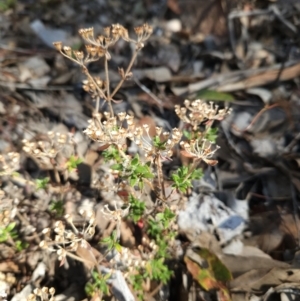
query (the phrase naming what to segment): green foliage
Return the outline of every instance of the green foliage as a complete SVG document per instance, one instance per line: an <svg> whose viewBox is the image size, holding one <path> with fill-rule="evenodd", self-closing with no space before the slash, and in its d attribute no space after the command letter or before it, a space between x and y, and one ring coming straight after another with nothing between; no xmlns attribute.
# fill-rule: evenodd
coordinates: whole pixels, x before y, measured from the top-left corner
<svg viewBox="0 0 300 301"><path fill-rule="evenodd" d="M105 160L105 162L107 162L111 160L115 160L117 162L121 162L122 160L121 156L120 155L119 151L116 146L112 145L107 148L107 149L102 152L102 154Z"/></svg>
<svg viewBox="0 0 300 301"><path fill-rule="evenodd" d="M153 144L156 149L159 150L163 151L167 149L166 148L165 146L167 141L161 141L159 136L155 136L153 139Z"/></svg>
<svg viewBox="0 0 300 301"><path fill-rule="evenodd" d="M148 222L148 226L147 233L153 237L156 238L160 236L163 230L163 228L162 224L156 221L155 219L149 218L147 222Z"/></svg>
<svg viewBox="0 0 300 301"><path fill-rule="evenodd" d="M150 236L154 238L158 248L156 255L156 259L163 258L168 258L169 256L167 251L168 247L168 242L175 237L176 234L173 230L172 232L169 228L172 221L173 222L176 216L170 209L166 208L164 208L166 209L162 212L156 214L154 219L150 217L147 221L148 229L147 227L147 232Z"/></svg>
<svg viewBox="0 0 300 301"><path fill-rule="evenodd" d="M15 247L17 251L21 251L27 247L28 245L28 244L23 242L20 240L19 239L17 231L15 229L16 224L14 221L6 226L1 226L0 229L0 243L9 242L13 242Z"/></svg>
<svg viewBox="0 0 300 301"><path fill-rule="evenodd" d="M162 223L162 224L165 229L169 227L170 222L175 218L175 214L168 208L164 208L166 209L161 213L158 213L156 216L156 220L157 220Z"/></svg>
<svg viewBox="0 0 300 301"><path fill-rule="evenodd" d="M13 222L4 227L0 227L0 243L8 241L10 239L16 239L18 237L17 233L14 229L16 225L17 224Z"/></svg>
<svg viewBox="0 0 300 301"><path fill-rule="evenodd" d="M183 136L187 138L189 140L195 139L194 138L194 133L191 131L183 130Z"/></svg>
<svg viewBox="0 0 300 301"><path fill-rule="evenodd" d="M109 290L109 287L106 282L110 277L111 276L110 274L102 275L97 272L98 271L93 271L92 274L92 281L87 283L85 287L86 294L89 296L93 296L95 293L100 292L102 293L100 294L106 296L110 294Z"/></svg>
<svg viewBox="0 0 300 301"><path fill-rule="evenodd" d="M46 177L42 179L36 179L35 181L36 189L38 190L42 189L46 189L48 184L50 180L49 177Z"/></svg>
<svg viewBox="0 0 300 301"><path fill-rule="evenodd" d="M66 164L67 166L68 171L70 172L77 168L78 165L83 162L82 159L72 155L68 160Z"/></svg>
<svg viewBox="0 0 300 301"><path fill-rule="evenodd" d="M206 133L205 138L211 142L214 143L216 143L216 141L218 134L218 128L209 128Z"/></svg>
<svg viewBox="0 0 300 301"><path fill-rule="evenodd" d="M129 163L126 167L124 164L118 163L115 164L111 166L111 169L120 171L121 173L121 177L128 180L131 187L138 185L141 190L143 187L143 179L152 179L154 176L152 172L151 171L150 166L151 162L141 163L137 154Z"/></svg>
<svg viewBox="0 0 300 301"><path fill-rule="evenodd" d="M130 278L133 288L133 289L139 300L143 300L143 282L145 277L142 270L139 270L138 269L137 274L131 275Z"/></svg>
<svg viewBox="0 0 300 301"><path fill-rule="evenodd" d="M148 223L148 231L147 229L148 234L155 238L163 238L165 237L164 230L167 230L170 224L174 219L176 215L169 209L165 207L164 211L156 214L154 220L153 218L149 218Z"/></svg>
<svg viewBox="0 0 300 301"><path fill-rule="evenodd" d="M121 246L118 242L117 231L115 231L117 230L113 231L111 235L102 239L100 242L106 245L108 250L116 249L116 250L120 252L122 251L122 247Z"/></svg>
<svg viewBox="0 0 300 301"><path fill-rule="evenodd" d="M155 280L160 281L165 284L167 283L172 275L172 273L164 263L164 258L159 258L161 259L154 259L148 262L146 266L146 270L145 277L149 277L151 279Z"/></svg>
<svg viewBox="0 0 300 301"><path fill-rule="evenodd" d="M4 0L0 1L0 12L4 12L11 8L14 8L16 3L16 0Z"/></svg>
<svg viewBox="0 0 300 301"><path fill-rule="evenodd" d="M144 202L137 199L132 195L129 196L130 209L129 216L135 223L139 221L143 215L145 211L145 204Z"/></svg>
<svg viewBox="0 0 300 301"><path fill-rule="evenodd" d="M229 102L234 101L234 97L231 94L217 91L204 89L199 92L198 91L197 98L199 98L205 100L218 101L222 101Z"/></svg>
<svg viewBox="0 0 300 301"><path fill-rule="evenodd" d="M15 243L15 247L18 252L19 252L27 248L29 244L21 241L22 240L16 240Z"/></svg>
<svg viewBox="0 0 300 301"><path fill-rule="evenodd" d="M50 211L55 213L57 217L62 217L64 213L64 209L63 205L64 205L63 201L59 200L55 201L56 200L52 200L49 205L49 209Z"/></svg>
<svg viewBox="0 0 300 301"><path fill-rule="evenodd" d="M143 300L144 298L143 286L144 280L145 282L147 278L151 280L161 281L163 284L167 283L172 275L172 273L164 263L164 258L159 258L161 259L154 259L149 261L146 265L145 269L141 268L137 269L136 274L130 276L130 280L132 284L133 288L133 289L139 300Z"/></svg>
<svg viewBox="0 0 300 301"><path fill-rule="evenodd" d="M177 172L173 173L171 176L171 178L174 182L172 186L173 187L184 193L186 192L188 188L192 187L192 180L199 179L201 179L203 175L202 169L195 169L190 172L190 168L187 166L182 166L178 168Z"/></svg>

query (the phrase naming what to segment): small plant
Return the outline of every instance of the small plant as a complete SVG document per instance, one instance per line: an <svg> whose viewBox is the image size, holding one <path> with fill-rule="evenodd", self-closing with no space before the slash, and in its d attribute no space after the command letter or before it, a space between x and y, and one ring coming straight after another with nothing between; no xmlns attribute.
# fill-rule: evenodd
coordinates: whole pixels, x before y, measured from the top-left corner
<svg viewBox="0 0 300 301"><path fill-rule="evenodd" d="M4 227L1 227L0 230L0 243L5 242L17 237L17 234L14 229L16 224L15 223L11 223Z"/></svg>
<svg viewBox="0 0 300 301"><path fill-rule="evenodd" d="M141 219L144 214L146 208L145 207L145 203L139 200L132 195L130 195L129 198L130 209L129 218L133 218L131 219L136 223Z"/></svg>
<svg viewBox="0 0 300 301"><path fill-rule="evenodd" d="M56 217L62 217L64 212L64 205L63 201L59 200L55 201L56 200L52 200L49 205L49 209L50 211L55 213Z"/></svg>
<svg viewBox="0 0 300 301"><path fill-rule="evenodd" d="M111 235L102 239L101 242L101 243L105 245L108 251L115 249L120 252L122 250L122 246L118 243L117 231L113 231Z"/></svg>
<svg viewBox="0 0 300 301"><path fill-rule="evenodd" d="M147 263L146 267L145 268L146 272L144 276L145 278L149 277L151 279L155 280L160 281L164 284L166 284L169 280L172 274L172 271L169 270L166 264L164 264L164 258L160 258L158 259L154 259Z"/></svg>
<svg viewBox="0 0 300 301"><path fill-rule="evenodd" d="M72 155L71 156L68 160L66 164L67 166L68 171L70 172L76 169L79 164L83 162L81 158L76 157Z"/></svg>
<svg viewBox="0 0 300 301"><path fill-rule="evenodd" d="M120 177L126 180L128 180L130 186L135 187L133 186L138 185L140 189L142 189L144 184L144 180L152 179L154 176L150 168L150 162L142 163L141 162L138 155L137 155L129 161L128 160L128 164L120 164L120 163L112 165L111 168L112 170L116 170L120 173Z"/></svg>
<svg viewBox="0 0 300 301"><path fill-rule="evenodd" d="M28 244L21 241L17 232L15 229L16 225L16 223L12 222L5 226L0 226L0 243L7 243L11 246L13 247L19 252L25 249L28 245Z"/></svg>
<svg viewBox="0 0 300 301"><path fill-rule="evenodd" d="M110 295L109 287L107 283L107 280L112 276L109 274L103 275L98 273L97 271L93 271L92 274L92 280L87 283L85 287L85 290L88 296L90 296L94 298L97 296L100 301L103 298L101 297Z"/></svg>
<svg viewBox="0 0 300 301"><path fill-rule="evenodd" d="M36 185L36 189L38 190L42 189L46 189L48 184L50 180L50 178L48 177L41 179L36 179L35 183Z"/></svg>
<svg viewBox="0 0 300 301"><path fill-rule="evenodd" d="M171 178L174 182L172 186L180 191L184 193L187 192L188 189L192 187L192 180L201 179L203 175L202 170L200 169L194 169L194 171L191 167L187 166L182 166L178 168L178 170L171 175Z"/></svg>
<svg viewBox="0 0 300 301"><path fill-rule="evenodd" d="M84 133L97 144L105 160L109 162L114 185L106 186L117 200L123 199L123 206L113 200L111 204L104 205L102 212L104 217L110 221L109 232L100 242L106 246L106 252L100 261L96 258L88 241L95 234L95 217L93 213L85 213L85 222L80 232L75 226L71 217L66 215L66 226L61 220L56 222L54 226L55 240L52 239L50 227L44 230L45 239L39 244L42 248L56 252L62 265L68 256L83 262L93 268L97 267L97 272L92 273L92 282L85 287L89 295L96 295L100 299L110 291L107 285L108 275L104 276L100 273L99 265L102 260L109 269L119 269L140 299L144 298L141 291L150 289L149 282L166 284L172 276L171 261L174 251L174 240L177 234L176 220L181 202L192 187L192 181L201 178L203 174L200 164L216 165L217 161L214 157L218 147L215 143L217 131L212 127L215 120L221 120L231 111L198 99L194 101L184 100L184 107L175 106L175 111L185 126L183 134L177 127L169 131L159 127L155 127L155 134L150 134L149 125L138 126L134 116L126 112L114 113L113 103L117 102L114 97L125 81L132 77L131 69L137 56L152 33L152 28L147 24L135 28L136 38L131 38L127 29L118 23L104 29L104 35L95 36L93 28L81 29L79 33L86 43L84 52L64 45L60 42L53 43L57 50L65 57L80 66L86 78L83 83L83 87L95 101L95 105L92 116ZM24 150L45 164L50 164L57 173L76 169L81 161L74 153L65 160L63 165L58 159L63 145L70 142L69 137L50 133L48 142L31 142L25 141ZM109 62L112 55L110 50L120 39L134 45L132 56L125 69L119 68L120 81L112 88L109 76ZM140 244L129 249L120 244L122 219L140 226L143 237ZM190 163L180 167L168 178L164 172L164 164L180 154ZM102 60L105 77L92 76L88 68L88 63ZM138 148L138 152L131 156L128 151L129 143L134 143ZM108 105L108 112L100 109L100 99ZM52 203L52 210L59 211L60 207L58 203ZM108 254L115 254L115 258L106 258ZM146 209L146 194L149 201Z"/></svg>

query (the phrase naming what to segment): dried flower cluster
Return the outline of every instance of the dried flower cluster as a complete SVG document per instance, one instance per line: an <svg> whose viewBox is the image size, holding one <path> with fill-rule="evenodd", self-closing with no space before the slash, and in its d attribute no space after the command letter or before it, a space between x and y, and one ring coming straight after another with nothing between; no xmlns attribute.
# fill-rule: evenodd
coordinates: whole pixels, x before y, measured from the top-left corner
<svg viewBox="0 0 300 301"><path fill-rule="evenodd" d="M121 38L129 42L128 30L119 24L114 24L110 27L103 28L105 35L100 35L95 38L94 33L94 28L79 29L79 33L81 36L90 45L86 45L86 50L87 54L86 57L82 51L76 51L67 46L63 46L61 42L55 42L54 45L58 51L72 60L76 59L78 63L82 65L99 59L104 56L108 59L112 58L111 57L107 49L112 46Z"/></svg>
<svg viewBox="0 0 300 301"><path fill-rule="evenodd" d="M44 287L40 289L38 288L34 289L33 293L32 293L27 297L27 301L55 301L55 296L54 298L55 290L53 287L49 288L48 287Z"/></svg>
<svg viewBox="0 0 300 301"><path fill-rule="evenodd" d="M208 103L202 100L198 99L192 102L186 99L184 102L185 107L181 107L178 105L175 106L175 111L181 120L192 125L194 130L197 130L198 125L200 125L203 121L212 120L221 120L232 111L229 108L219 109L219 106L214 104L212 101Z"/></svg>
<svg viewBox="0 0 300 301"><path fill-rule="evenodd" d="M22 142L24 143L23 149L26 153L30 154L38 158L40 157L55 158L56 154L67 144L72 144L71 137L65 134L51 132L51 131L47 133L47 140L44 141L30 142L29 141L24 139Z"/></svg>
<svg viewBox="0 0 300 301"><path fill-rule="evenodd" d="M135 142L137 146L141 148L145 153L145 158L152 158L159 153L162 158L170 158L173 153L173 147L181 141L182 133L175 127L170 134L170 132L162 132L162 127L156 127L156 136L159 137L160 142L163 147L157 147L152 143L152 139L149 134L149 127L146 123L143 127L137 127L133 132L128 135L128 138ZM144 134L146 131L146 137Z"/></svg>
<svg viewBox="0 0 300 301"><path fill-rule="evenodd" d="M205 139L196 139L188 142L182 141L179 145L185 150L181 153L186 157L191 158L197 160L202 160L205 162L209 165L213 165L217 164L217 160L212 160L212 158L215 153L219 148L220 147L216 145L209 141Z"/></svg>
<svg viewBox="0 0 300 301"><path fill-rule="evenodd" d="M119 24L112 24L112 26L104 28L104 35L100 35L95 37L93 28L80 29L79 33L84 40L89 44L85 46L87 54L86 57L82 51L72 50L71 47L65 46L62 45L62 42L55 42L54 45L58 51L59 51L65 56L74 61L74 60L81 65L97 60L104 56L109 60L111 57L110 53L108 52L108 48L112 46L120 39L130 42L135 43L138 50L144 47L143 43L149 38L153 31L152 27L147 24L134 28L137 35L137 39L135 40L130 38L127 29L123 26Z"/></svg>
<svg viewBox="0 0 300 301"><path fill-rule="evenodd" d="M54 240L51 239L51 229L49 228L44 229L43 232L45 238L40 244L41 248L56 252L60 261L64 261L69 252L77 252L78 247L87 248L87 240L92 238L95 232L95 216L94 212L90 212L82 211L81 214L87 222L87 226L81 231L78 230L73 223L73 219L70 215L66 215L65 218L68 223L71 227L71 229L66 229L66 227L62 221L56 221L54 230L55 236Z"/></svg>
<svg viewBox="0 0 300 301"><path fill-rule="evenodd" d="M126 139L134 129L134 117L123 112L120 113L116 116L111 116L111 114L105 111L104 116L100 113L94 114L94 118L88 121L90 125L84 131L87 135L92 140L100 143L103 147L111 145L115 145L120 151L126 147ZM102 121L103 116L106 120ZM125 125L125 120L126 122L126 128Z"/></svg>
<svg viewBox="0 0 300 301"><path fill-rule="evenodd" d="M16 199L14 203L14 201L6 195L4 191L0 189L0 227L6 227L14 218L16 214L17 209L16 204L13 204L18 201Z"/></svg>
<svg viewBox="0 0 300 301"><path fill-rule="evenodd" d="M0 155L0 175L10 175L14 172L18 170L20 167L20 154L15 152L9 152L9 153L2 155Z"/></svg>
<svg viewBox="0 0 300 301"><path fill-rule="evenodd" d="M30 142L30 141L23 139L23 150L28 154L38 160L41 164L45 165L49 165L51 160L55 158L60 151L67 145L73 145L73 142L71 136L66 134L56 133L49 131L45 140L35 141Z"/></svg>
<svg viewBox="0 0 300 301"><path fill-rule="evenodd" d="M102 212L109 220L113 220L117 222L121 222L122 218L123 218L129 214L130 204L124 209L120 208L118 208L116 202L114 202L114 209L116 210L110 210L108 204L104 205Z"/></svg>
<svg viewBox="0 0 300 301"><path fill-rule="evenodd" d="M83 83L83 87L85 91L89 92L92 98L96 99L96 104L95 113L98 113L100 100L101 98L108 103L112 117L114 113L111 103L116 101L113 98L122 85L125 80L129 79L132 75L130 71L137 56L137 54L144 46L144 42L149 38L153 30L147 23L134 29L137 35L136 39L129 38L128 30L120 24L113 24L112 26L104 28L104 35L100 35L95 37L93 28L80 29L79 33L86 43L89 43L85 46L86 52L75 50L68 46L63 46L61 42L55 42L54 45L60 53L72 61L78 64L82 67L82 72L87 76ZM135 44L135 51L133 52L132 57L126 69L119 68L119 72L121 79L112 92L110 90L110 82L108 68L108 62L111 58L109 48L115 44L120 38L127 42ZM89 63L98 60L103 57L104 59L105 79L92 76L86 66Z"/></svg>

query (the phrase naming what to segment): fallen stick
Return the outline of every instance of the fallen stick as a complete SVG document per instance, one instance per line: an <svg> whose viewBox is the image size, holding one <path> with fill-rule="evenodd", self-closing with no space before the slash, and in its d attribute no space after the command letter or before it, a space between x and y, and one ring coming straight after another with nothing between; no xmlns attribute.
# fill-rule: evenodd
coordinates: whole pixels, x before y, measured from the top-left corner
<svg viewBox="0 0 300 301"><path fill-rule="evenodd" d="M219 75L199 82L193 83L188 85L186 92L189 94L191 94L204 89L213 89L222 92L231 92L251 88L265 85L277 81L284 81L292 79L300 75L300 61L294 62L286 63L286 67L282 69L282 64L277 64L270 68L251 69L251 70L236 71Z"/></svg>

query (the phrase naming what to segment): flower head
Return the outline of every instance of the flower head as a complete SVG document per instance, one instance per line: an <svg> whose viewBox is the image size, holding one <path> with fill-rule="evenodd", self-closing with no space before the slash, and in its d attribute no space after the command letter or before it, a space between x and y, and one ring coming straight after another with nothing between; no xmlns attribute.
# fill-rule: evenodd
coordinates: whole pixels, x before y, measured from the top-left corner
<svg viewBox="0 0 300 301"><path fill-rule="evenodd" d="M84 131L88 136L91 139L98 142L103 146L115 145L122 150L126 145L126 139L134 129L133 116L124 114L123 111L116 116L111 116L109 112L105 112L104 116L106 120L102 122L102 114L98 113L94 115L94 119L89 120L89 125ZM127 126L126 128L123 124L126 119Z"/></svg>
<svg viewBox="0 0 300 301"><path fill-rule="evenodd" d="M178 105L175 106L175 111L181 120L192 125L195 130L198 126L198 125L205 121L210 120L221 120L232 111L228 108L220 109L218 105L214 105L212 101L208 103L202 100L198 99L192 102L186 99L184 102L185 107L181 107Z"/></svg>
<svg viewBox="0 0 300 301"><path fill-rule="evenodd" d="M182 141L179 145L185 150L181 151L181 152L183 156L194 159L198 160L202 160L208 164L211 165L215 165L217 164L217 160L213 160L212 158L215 153L219 148L219 146L216 146L211 142L205 139L196 139L188 142Z"/></svg>

